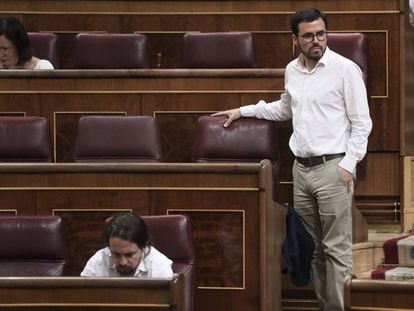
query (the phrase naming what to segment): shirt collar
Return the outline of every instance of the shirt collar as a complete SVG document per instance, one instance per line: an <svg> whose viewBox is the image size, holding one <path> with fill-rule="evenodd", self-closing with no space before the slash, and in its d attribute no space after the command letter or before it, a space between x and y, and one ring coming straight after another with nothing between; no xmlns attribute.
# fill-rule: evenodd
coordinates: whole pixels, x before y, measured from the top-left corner
<svg viewBox="0 0 414 311"><path fill-rule="evenodd" d="M147 275L149 270L144 259L148 255L150 251L150 247L145 247L143 251L143 255L137 268L134 274L134 276L143 276ZM111 269L115 275L118 275L118 272L117 272L115 263L112 260L112 256L108 246L105 250L105 251L109 257L110 262L109 267L110 271Z"/></svg>
<svg viewBox="0 0 414 311"><path fill-rule="evenodd" d="M329 48L328 46L327 46L324 53L322 57L318 62L315 67L312 71L317 70L315 69L321 66L325 66L329 64L331 58L332 52ZM304 57L302 53L297 57L295 64L296 67L301 71L307 71L306 67L304 65L304 61L303 59Z"/></svg>

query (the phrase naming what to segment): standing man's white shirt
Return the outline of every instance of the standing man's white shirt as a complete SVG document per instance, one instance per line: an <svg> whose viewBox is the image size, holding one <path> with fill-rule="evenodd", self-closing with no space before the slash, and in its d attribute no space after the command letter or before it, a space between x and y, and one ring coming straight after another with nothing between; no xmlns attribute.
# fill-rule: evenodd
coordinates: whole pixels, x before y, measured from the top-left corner
<svg viewBox="0 0 414 311"><path fill-rule="evenodd" d="M153 247L148 247L144 249L144 254L137 268L133 277L162 277L173 278L172 261L163 254ZM80 276L101 277L120 277L112 260L110 249L107 247L98 251L90 258Z"/></svg>
<svg viewBox="0 0 414 311"><path fill-rule="evenodd" d="M362 78L361 69L352 61L332 51L327 47L323 56L312 70L308 71L303 64L302 55L288 64L285 75L285 92L279 101L268 103L260 101L255 105L244 106L240 108L242 117L254 117L279 121L292 119L294 131L290 139L289 145L295 156L304 158L329 154L347 153L338 165L351 173L354 173L356 165L365 155L367 146L367 139L372 127L372 122L370 118L366 91Z"/></svg>

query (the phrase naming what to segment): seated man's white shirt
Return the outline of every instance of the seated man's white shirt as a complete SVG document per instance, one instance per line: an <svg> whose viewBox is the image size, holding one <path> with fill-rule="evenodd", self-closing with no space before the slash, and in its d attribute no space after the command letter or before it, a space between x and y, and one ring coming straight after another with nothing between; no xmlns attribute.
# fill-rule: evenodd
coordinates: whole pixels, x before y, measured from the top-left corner
<svg viewBox="0 0 414 311"><path fill-rule="evenodd" d="M170 259L153 247L144 248L144 254L135 272L134 277L164 277L173 278L172 263ZM81 276L102 277L120 277L112 260L111 252L108 247L107 247L96 252L88 261L84 269L81 273Z"/></svg>

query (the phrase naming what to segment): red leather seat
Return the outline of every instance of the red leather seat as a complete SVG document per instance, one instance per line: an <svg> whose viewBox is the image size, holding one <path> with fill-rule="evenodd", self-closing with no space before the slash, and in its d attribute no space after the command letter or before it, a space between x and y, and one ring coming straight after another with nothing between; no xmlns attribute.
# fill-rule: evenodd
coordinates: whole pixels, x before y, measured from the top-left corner
<svg viewBox="0 0 414 311"><path fill-rule="evenodd" d="M213 32L209 33L195 32L185 34L183 40L183 67L192 68L252 68L256 67L255 56L252 36L250 32Z"/></svg>
<svg viewBox="0 0 414 311"><path fill-rule="evenodd" d="M75 69L127 69L148 68L149 64L147 42L146 36L142 34L123 34L117 33L105 34L81 33L76 36L74 63Z"/></svg>
<svg viewBox="0 0 414 311"><path fill-rule="evenodd" d="M159 134L158 127L154 119L148 116L84 116L79 119L76 141L73 154L73 158L74 162L161 162L161 144Z"/></svg>
<svg viewBox="0 0 414 311"><path fill-rule="evenodd" d="M58 216L0 216L0 276L62 276L66 260L66 250L63 236L62 219Z"/></svg>
<svg viewBox="0 0 414 311"><path fill-rule="evenodd" d="M236 162L257 163L264 159L268 159L272 162L273 180L273 200L278 201L278 191L280 164L280 159L278 138L278 134L275 122L253 118L242 118L235 121L227 128L222 127L226 118L220 117L203 116L199 118L198 125L193 146L191 161L196 162Z"/></svg>
<svg viewBox="0 0 414 311"><path fill-rule="evenodd" d="M47 119L40 117L0 117L0 162L52 162L52 155L50 139L49 126Z"/></svg>

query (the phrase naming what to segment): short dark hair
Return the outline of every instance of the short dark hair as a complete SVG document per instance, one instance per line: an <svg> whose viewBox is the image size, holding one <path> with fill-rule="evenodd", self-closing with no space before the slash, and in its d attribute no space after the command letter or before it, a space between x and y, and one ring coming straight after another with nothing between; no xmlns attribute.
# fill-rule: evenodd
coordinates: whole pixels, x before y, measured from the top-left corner
<svg viewBox="0 0 414 311"><path fill-rule="evenodd" d="M291 29L293 34L297 36L299 32L299 31L298 27L300 23L305 22L311 22L319 19L320 18L324 21L326 29L328 29L328 23L326 15L321 11L315 8L308 8L310 9L305 9L294 13L291 19Z"/></svg>
<svg viewBox="0 0 414 311"><path fill-rule="evenodd" d="M149 236L146 224L141 217L135 214L131 213L125 213L114 217L109 223L106 228L104 232L104 237L106 246L109 246L109 242L110 238L115 237L135 243L140 249L142 249L150 245L149 240Z"/></svg>
<svg viewBox="0 0 414 311"><path fill-rule="evenodd" d="M15 48L17 52L18 58L18 63L16 64L21 64L31 59L32 57L32 52L30 43L29 38L25 29L23 25L17 18L11 16L9 17L4 17L0 18L0 35L4 35L7 39L11 41Z"/></svg>

